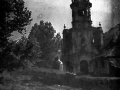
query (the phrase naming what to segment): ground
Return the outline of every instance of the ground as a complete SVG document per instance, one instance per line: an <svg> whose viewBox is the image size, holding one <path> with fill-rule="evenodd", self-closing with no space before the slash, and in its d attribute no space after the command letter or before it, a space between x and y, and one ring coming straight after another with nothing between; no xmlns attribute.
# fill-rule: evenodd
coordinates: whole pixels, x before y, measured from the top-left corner
<svg viewBox="0 0 120 90"><path fill-rule="evenodd" d="M53 69L37 68L30 68L32 69L21 70L12 72L9 74L6 72L4 72L4 84L0 84L0 90L118 90L116 86L112 87L110 85L109 80L117 80L117 78L112 78L106 77L100 78L102 77L92 77L88 75L78 76L71 74L67 72L63 72L58 70ZM116 84L115 81L114 84ZM109 89L112 88L114 89Z"/></svg>
<svg viewBox="0 0 120 90"><path fill-rule="evenodd" d="M21 70L13 72L9 74L6 72L4 72L4 76L5 76L4 80L4 84L2 84L4 85L0 84L0 90L73 90L73 88L68 86L53 84L49 85L49 83L45 85L45 83L43 83L42 78L44 78L43 72L45 74L51 73L64 74L64 72L60 72L59 70L46 69L42 68L38 69L39 68L35 69L37 68L33 68L31 69ZM54 81L50 80L52 81L46 81L49 82L53 82L54 84ZM75 89L74 87L74 90L82 90L80 89Z"/></svg>

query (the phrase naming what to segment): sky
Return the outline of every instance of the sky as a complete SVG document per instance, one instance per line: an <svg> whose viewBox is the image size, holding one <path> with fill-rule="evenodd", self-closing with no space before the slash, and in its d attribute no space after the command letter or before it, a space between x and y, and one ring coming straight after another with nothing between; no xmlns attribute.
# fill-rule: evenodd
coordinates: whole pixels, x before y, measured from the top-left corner
<svg viewBox="0 0 120 90"><path fill-rule="evenodd" d="M41 21L39 20L44 20L46 23L46 21L51 22L53 26L56 31L56 32L60 32L62 36L62 34L64 23L68 29L72 27L71 24L72 20L71 7L70 9L71 0L23 0L25 1L25 5L31 12L32 10L32 16L30 16L34 19L33 20L30 25L29 25L27 29L28 29L28 33L29 31L34 24L34 23L38 23ZM93 22L92 26L98 27L99 25L99 23L100 21L104 32L108 31L108 30L116 24L118 23L118 19L116 19L120 16L113 14L114 11L115 13L118 11L113 10L113 5L115 9L116 8L115 4L119 2L116 1L120 1L120 0L90 0L91 4L92 2L91 14L91 18ZM120 12L120 8L119 6L119 10ZM116 10L118 10L117 8Z"/></svg>

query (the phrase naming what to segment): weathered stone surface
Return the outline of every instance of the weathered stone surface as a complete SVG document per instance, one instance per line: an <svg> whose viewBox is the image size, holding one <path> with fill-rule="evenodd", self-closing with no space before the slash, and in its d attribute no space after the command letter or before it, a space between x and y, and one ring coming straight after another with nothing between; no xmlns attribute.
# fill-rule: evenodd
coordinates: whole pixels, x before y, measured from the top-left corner
<svg viewBox="0 0 120 90"><path fill-rule="evenodd" d="M72 10L72 28L70 29L64 29L63 32L63 39L62 56L62 60L66 69L67 70L71 72L77 73L81 71L83 69L80 69L80 63L82 60L86 60L88 62L101 52L101 48L103 44L103 33L102 28L101 26L97 27L92 27L91 24L91 18L90 9L92 5L89 1L82 0L78 0L76 1L72 1L72 4L70 6ZM71 65L66 64L68 63L68 62L73 64ZM87 70L89 67L86 68L86 69ZM89 72L89 71L90 70L86 71Z"/></svg>

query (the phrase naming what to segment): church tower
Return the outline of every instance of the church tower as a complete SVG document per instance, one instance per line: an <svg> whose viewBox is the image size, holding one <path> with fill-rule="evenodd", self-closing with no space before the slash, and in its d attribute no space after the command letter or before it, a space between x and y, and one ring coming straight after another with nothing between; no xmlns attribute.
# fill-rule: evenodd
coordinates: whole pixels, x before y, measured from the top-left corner
<svg viewBox="0 0 120 90"><path fill-rule="evenodd" d="M93 27L92 24L90 8L92 7L92 4L88 1L90 0L72 0L72 2L70 6L72 11L72 28L68 29L67 30L65 26L64 25L63 36L62 55L61 59L63 62L65 70L68 71L76 73L79 72L83 72L87 74L89 71L89 61L93 59L100 51L101 49L100 50L102 43L102 33L103 33L101 25L98 26L100 27Z"/></svg>
<svg viewBox="0 0 120 90"><path fill-rule="evenodd" d="M72 0L72 4L70 6L72 10L72 24L73 28L87 27L86 26L88 27L89 25L90 27L92 23L91 18L90 7L91 9L92 5L89 1L90 0Z"/></svg>

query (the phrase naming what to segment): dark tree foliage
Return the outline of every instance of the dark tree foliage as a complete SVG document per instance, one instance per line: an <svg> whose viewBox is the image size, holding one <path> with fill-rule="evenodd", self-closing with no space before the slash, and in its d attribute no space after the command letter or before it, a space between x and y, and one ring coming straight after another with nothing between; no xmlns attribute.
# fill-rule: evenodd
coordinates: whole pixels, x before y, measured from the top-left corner
<svg viewBox="0 0 120 90"><path fill-rule="evenodd" d="M14 48L12 48L12 54L16 59L22 66L25 66L25 62L26 64L29 59L29 57L32 51L33 45L27 38L23 36L19 41L15 43Z"/></svg>
<svg viewBox="0 0 120 90"><path fill-rule="evenodd" d="M40 57L42 60L46 60L49 61L53 60L54 56L55 56L55 52L59 49L60 49L60 46L61 38L60 34L55 35L55 31L51 23L49 22L45 22L45 23L42 21L40 21L40 25L36 24L33 25L35 26L33 26L29 35L29 39L32 41L36 41L38 43L39 47L38 49L40 50L40 55L41 53Z"/></svg>
<svg viewBox="0 0 120 90"><path fill-rule="evenodd" d="M107 50L112 49L114 46L115 48L116 43L115 43L113 38L106 44L105 44L104 48Z"/></svg>
<svg viewBox="0 0 120 90"><path fill-rule="evenodd" d="M120 24L119 27L119 34L117 39L114 45L116 46L114 46L115 48L114 53L115 55L120 57Z"/></svg>
<svg viewBox="0 0 120 90"><path fill-rule="evenodd" d="M116 34L111 37L109 37L110 39L108 43L106 44L104 48L105 50L114 49L113 54L116 56L120 56L120 26L119 24L118 32L114 32L118 34L116 36Z"/></svg>
<svg viewBox="0 0 120 90"><path fill-rule="evenodd" d="M32 19L31 18L31 12L28 10L27 9L24 5L24 1L22 0L0 0L0 50L1 48L0 57L1 57L0 62L0 70L4 69L9 67L8 63L9 63L12 61L8 59L10 59L9 56L12 58L13 58L10 53L11 51L12 53L11 47L12 49L12 45L10 45L14 43L10 43L8 40L8 38L12 35L10 34L14 31L17 31L21 33L22 33L23 30L25 30L25 26L29 24Z"/></svg>
<svg viewBox="0 0 120 90"><path fill-rule="evenodd" d="M33 46L31 51L29 55L29 59L33 61L30 62L34 62L35 60L33 59L38 58L42 57L41 56L42 51L41 50L39 43L40 42L35 41L37 40L33 38L34 40L31 42Z"/></svg>

